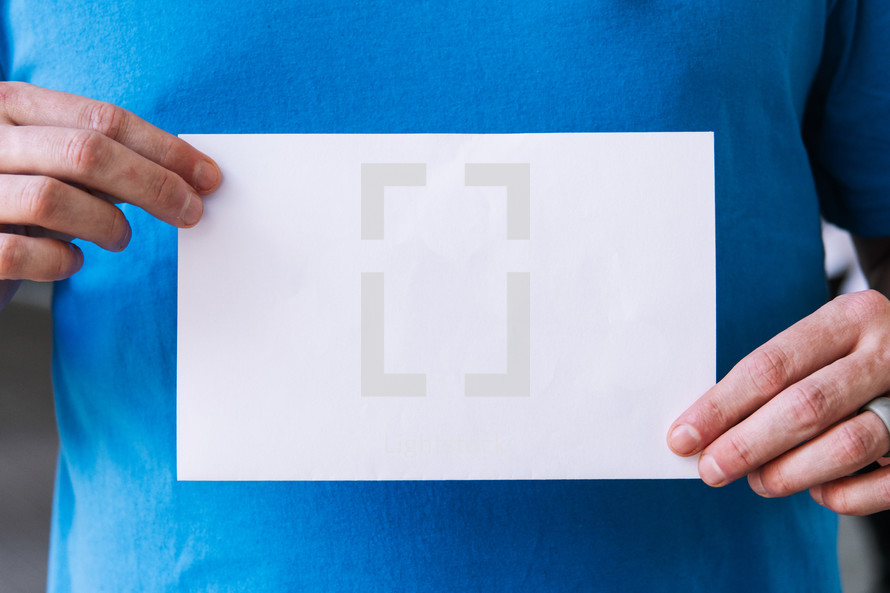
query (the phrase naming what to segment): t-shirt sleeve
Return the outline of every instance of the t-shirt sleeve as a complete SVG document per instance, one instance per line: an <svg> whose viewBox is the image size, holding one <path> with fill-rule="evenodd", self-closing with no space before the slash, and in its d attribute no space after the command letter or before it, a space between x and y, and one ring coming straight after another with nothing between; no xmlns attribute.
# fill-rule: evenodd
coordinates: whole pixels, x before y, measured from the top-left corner
<svg viewBox="0 0 890 593"><path fill-rule="evenodd" d="M861 236L890 236L890 3L886 0L836 0L828 20L822 62L814 83L803 128L804 139L808 146L824 218Z"/></svg>

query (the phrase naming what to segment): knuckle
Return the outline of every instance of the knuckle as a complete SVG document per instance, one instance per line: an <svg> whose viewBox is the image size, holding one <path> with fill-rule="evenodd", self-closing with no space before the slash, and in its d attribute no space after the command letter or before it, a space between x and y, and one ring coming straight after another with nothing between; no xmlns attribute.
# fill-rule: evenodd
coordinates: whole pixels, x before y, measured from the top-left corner
<svg viewBox="0 0 890 593"><path fill-rule="evenodd" d="M866 335L861 335L850 360L855 363L854 372L861 377L871 377L881 380L882 389L886 389L887 382L890 378L887 374L887 369L890 365L890 318L884 322L885 327L879 329Z"/></svg>
<svg viewBox="0 0 890 593"><path fill-rule="evenodd" d="M885 475L884 478L878 481L876 486L877 492L877 499L881 504L882 508L886 508L890 503L890 479Z"/></svg>
<svg viewBox="0 0 890 593"><path fill-rule="evenodd" d="M869 299L874 301L873 307L861 316L861 323L860 338L857 346L865 355L864 360L865 366L864 371L874 376L886 375L886 369L890 364L890 304L882 294L872 290L866 292L875 294L872 298L867 294L861 294L862 300Z"/></svg>
<svg viewBox="0 0 890 593"><path fill-rule="evenodd" d="M863 464L868 462L877 443L873 435L862 424L846 422L837 428L836 445L834 457L843 465Z"/></svg>
<svg viewBox="0 0 890 593"><path fill-rule="evenodd" d="M795 487L782 467L777 465L768 465L761 471L761 482L763 487L771 496L778 497L787 496L798 491L800 488Z"/></svg>
<svg viewBox="0 0 890 593"><path fill-rule="evenodd" d="M855 515L856 513L849 495L849 491L843 487L842 483L828 483L823 486L822 495L823 505L827 508L839 514L846 515Z"/></svg>
<svg viewBox="0 0 890 593"><path fill-rule="evenodd" d="M105 136L114 139L119 138L124 129L126 115L123 109L110 103L104 102L96 102L90 104L86 109L86 113L85 117L88 128Z"/></svg>
<svg viewBox="0 0 890 593"><path fill-rule="evenodd" d="M57 181L51 178L37 176L28 180L22 193L22 208L27 213L29 220L37 224L51 223L55 218L62 204Z"/></svg>
<svg viewBox="0 0 890 593"><path fill-rule="evenodd" d="M859 336L855 349L866 355L861 360L864 366L863 371L876 376L882 375L890 362L890 303L884 295L874 289L843 295L837 299L840 305L842 314L842 322L857 329Z"/></svg>
<svg viewBox="0 0 890 593"><path fill-rule="evenodd" d="M871 289L846 295L838 301L844 312L853 321L861 325L865 325L877 320L885 320L890 314L890 303L885 296L875 290Z"/></svg>
<svg viewBox="0 0 890 593"><path fill-rule="evenodd" d="M104 137L96 132L85 130L75 132L68 138L64 147L64 156L69 165L77 170L86 171L91 171L101 166L105 158Z"/></svg>
<svg viewBox="0 0 890 593"><path fill-rule="evenodd" d="M722 426L728 423L728 419L726 415L726 410L717 400L710 398L702 399L698 418L701 423L710 426Z"/></svg>
<svg viewBox="0 0 890 593"><path fill-rule="evenodd" d="M811 381L804 383L798 383L789 390L790 406L790 412L797 426L809 432L822 427L830 411L832 399L824 386Z"/></svg>
<svg viewBox="0 0 890 593"><path fill-rule="evenodd" d="M865 356L862 372L873 377L887 377L887 369L890 368L890 322L890 318L884 323L889 325L870 340L861 342L861 347Z"/></svg>
<svg viewBox="0 0 890 593"><path fill-rule="evenodd" d="M156 151L159 156L158 162L163 163L172 163L178 161L178 139L162 138L158 140L160 146L156 147Z"/></svg>
<svg viewBox="0 0 890 593"><path fill-rule="evenodd" d="M10 235L0 235L0 278L7 279L18 279L21 274L21 264L22 256L19 243L18 238Z"/></svg>
<svg viewBox="0 0 890 593"><path fill-rule="evenodd" d="M171 213L173 215L178 215L181 207L182 198L177 190L178 186L177 180L172 174L164 172L155 176L152 185L150 192L154 203L160 208Z"/></svg>
<svg viewBox="0 0 890 593"><path fill-rule="evenodd" d="M735 434L730 433L727 437L727 445L731 454L731 460L730 467L737 466L741 466L748 469L749 471L761 465L758 461L756 453L749 442L745 439Z"/></svg>
<svg viewBox="0 0 890 593"><path fill-rule="evenodd" d="M778 393L784 386L788 377L789 362L787 354L778 347L766 345L752 354L745 362L745 371L755 388L764 393Z"/></svg>
<svg viewBox="0 0 890 593"><path fill-rule="evenodd" d="M868 367L864 370L872 376L880 376L886 373L886 369L890 367L890 335L886 335L877 343L867 359Z"/></svg>
<svg viewBox="0 0 890 593"><path fill-rule="evenodd" d="M8 116L10 112L10 106L15 106L22 98L22 92L33 86L28 83L17 81L0 81L0 110L4 115Z"/></svg>
<svg viewBox="0 0 890 593"><path fill-rule="evenodd" d="M13 101L16 93L17 92L14 84L4 81L0 81L0 108L5 113L7 110L7 105Z"/></svg>

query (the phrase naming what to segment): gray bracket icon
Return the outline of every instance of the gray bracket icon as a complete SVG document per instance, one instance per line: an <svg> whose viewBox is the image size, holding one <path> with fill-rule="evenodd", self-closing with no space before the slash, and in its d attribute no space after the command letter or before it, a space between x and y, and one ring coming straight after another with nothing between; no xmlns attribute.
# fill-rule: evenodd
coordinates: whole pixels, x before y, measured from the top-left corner
<svg viewBox="0 0 890 593"><path fill-rule="evenodd" d="M361 282L361 396L366 397L377 397L382 396L401 397L426 396L426 374L402 374L384 373L384 274L380 272L363 272ZM361 175L361 240L382 240L384 236L384 192L386 186L426 186L426 164L362 164Z"/></svg>
<svg viewBox="0 0 890 593"><path fill-rule="evenodd" d="M362 272L361 284L361 393L363 397L410 397L426 395L426 375L386 373L384 369L384 274L380 272ZM465 395L469 397L487 397L491 396L526 397L530 396L530 272L512 272L507 274L507 372L500 374L466 374L465 379ZM530 240L530 165L526 163L492 164L488 163L466 163L465 168L465 185L479 187L505 187L507 191L507 240ZM386 187L426 186L426 165L422 163L396 164L365 164L361 168L361 240L382 240L384 236L384 195Z"/></svg>
<svg viewBox="0 0 890 593"><path fill-rule="evenodd" d="M465 185L477 187L506 187L507 193L507 240L530 240L530 165L526 163L493 164L485 163L466 163L465 168Z"/></svg>

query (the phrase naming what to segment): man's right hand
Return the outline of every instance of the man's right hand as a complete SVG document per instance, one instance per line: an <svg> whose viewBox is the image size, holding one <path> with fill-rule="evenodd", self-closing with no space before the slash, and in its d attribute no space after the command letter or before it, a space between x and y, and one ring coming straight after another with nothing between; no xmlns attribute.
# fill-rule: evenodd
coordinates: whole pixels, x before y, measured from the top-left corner
<svg viewBox="0 0 890 593"><path fill-rule="evenodd" d="M69 241L77 237L114 252L124 250L131 237L130 225L114 202L135 204L162 221L181 228L195 226L204 211L201 196L214 191L222 180L218 166L208 157L182 141L117 106L23 83L0 82L0 309L7 304L21 279L52 281L67 278L79 270L84 260L80 249Z"/></svg>

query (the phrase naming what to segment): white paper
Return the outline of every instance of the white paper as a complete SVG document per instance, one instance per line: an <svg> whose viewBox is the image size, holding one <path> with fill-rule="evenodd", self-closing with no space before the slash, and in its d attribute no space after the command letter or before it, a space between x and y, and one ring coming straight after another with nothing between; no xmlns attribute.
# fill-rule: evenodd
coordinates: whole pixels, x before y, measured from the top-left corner
<svg viewBox="0 0 890 593"><path fill-rule="evenodd" d="M709 133L642 133L634 134L396 135L190 135L183 138L218 161L226 179L206 202L203 222L179 235L178 477L185 480L365 480L675 478L696 476L694 460L675 457L664 444L669 424L715 380L715 266L713 134Z"/></svg>

